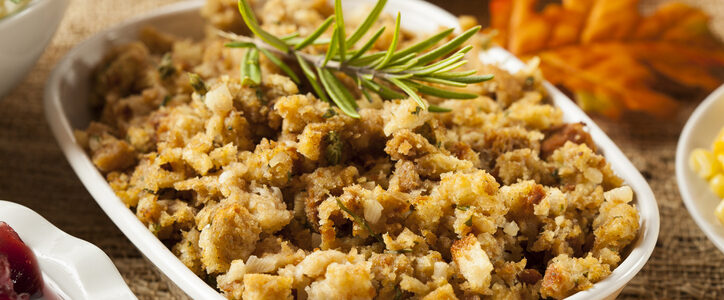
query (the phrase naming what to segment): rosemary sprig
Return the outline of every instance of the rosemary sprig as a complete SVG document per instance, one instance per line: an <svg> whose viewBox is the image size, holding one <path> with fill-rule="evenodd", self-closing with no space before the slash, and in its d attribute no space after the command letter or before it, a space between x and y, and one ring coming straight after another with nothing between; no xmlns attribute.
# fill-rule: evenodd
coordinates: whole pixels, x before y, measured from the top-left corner
<svg viewBox="0 0 724 300"><path fill-rule="evenodd" d="M260 84L259 54L263 55L276 65L293 80L299 84L300 78L284 61L296 62L315 93L322 100L335 103L344 113L354 118L359 118L355 94L336 77L340 74L345 74L356 82L358 91L371 101L370 93L376 93L384 100L410 98L415 100L421 108L433 112L447 112L451 109L426 104L420 94L449 99L473 99L478 95L449 90L443 87L464 87L468 84L478 83L492 79L492 75L476 75L474 70L454 71L466 64L465 55L473 47L463 45L480 30L479 26L470 29L438 47L433 47L453 33L453 28L443 31L404 49L399 50L401 15L397 14L392 42L386 51L368 53L384 31L384 27L371 34L367 41L362 41L379 17L388 0L379 0L366 18L350 36L346 35L341 0L335 0L335 12L307 37L299 37L298 33L277 37L261 28L247 0L238 0L238 7L242 18L253 34L253 38L220 31L219 35L234 41L226 44L227 47L248 48L241 66L242 84L253 86ZM327 45L327 52L323 55L313 55L302 51L312 45ZM331 39L321 39L322 34L332 27ZM358 42L363 45L355 49Z"/></svg>

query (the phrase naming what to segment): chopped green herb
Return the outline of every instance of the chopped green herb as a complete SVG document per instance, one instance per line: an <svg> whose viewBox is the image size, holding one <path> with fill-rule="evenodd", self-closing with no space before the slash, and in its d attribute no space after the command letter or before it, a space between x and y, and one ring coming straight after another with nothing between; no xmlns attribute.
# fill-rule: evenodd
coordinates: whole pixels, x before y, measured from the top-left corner
<svg viewBox="0 0 724 300"><path fill-rule="evenodd" d="M410 113L413 115L418 115L422 109L422 107L418 106L417 106L413 112Z"/></svg>
<svg viewBox="0 0 724 300"><path fill-rule="evenodd" d="M174 65L173 64L171 53L168 53L164 54L157 68L158 71L161 79L164 80L168 78L176 73L176 69Z"/></svg>
<svg viewBox="0 0 724 300"><path fill-rule="evenodd" d="M529 76L525 78L524 85L527 87L531 87L533 86L535 82L535 78L533 76Z"/></svg>
<svg viewBox="0 0 724 300"><path fill-rule="evenodd" d="M352 217L355 223L356 223L360 226L366 229L371 236L372 236L378 241L382 243L384 242L380 236L375 233L374 232L369 225L365 219L360 217L355 214L350 210L337 198L335 198L337 204L340 208L341 209Z"/></svg>
<svg viewBox="0 0 724 300"><path fill-rule="evenodd" d="M417 133L418 133L424 137L429 143L435 145L439 143L437 140L431 125L427 122L418 128Z"/></svg>
<svg viewBox="0 0 724 300"><path fill-rule="evenodd" d="M552 173L553 178L556 182L560 182L561 178L560 179L559 171L558 169L554 169L554 171Z"/></svg>
<svg viewBox="0 0 724 300"><path fill-rule="evenodd" d="M329 131L325 139L327 144L326 151L326 156L327 162L331 165L335 165L340 163L342 157L343 149L343 142L338 134L334 131Z"/></svg>
<svg viewBox="0 0 724 300"><path fill-rule="evenodd" d="M472 216L467 220L466 220L464 224L469 227L473 226L472 225Z"/></svg>
<svg viewBox="0 0 724 300"><path fill-rule="evenodd" d="M401 300L402 298L402 293L401 289L399 285L396 285L394 291L395 291L394 300Z"/></svg>
<svg viewBox="0 0 724 300"><path fill-rule="evenodd" d="M337 115L336 111L334 109L330 108L321 116L326 119L333 117L333 116Z"/></svg>
<svg viewBox="0 0 724 300"><path fill-rule="evenodd" d="M459 205L455 207L457 208L456 209L463 211L467 211L470 207L471 206Z"/></svg>
<svg viewBox="0 0 724 300"><path fill-rule="evenodd" d="M410 253L414 250L410 249L401 249L399 250L385 250L385 253L400 254Z"/></svg>
<svg viewBox="0 0 724 300"><path fill-rule="evenodd" d="M149 225L149 229L153 234L157 234L160 230L161 229L159 224L154 224L156 223Z"/></svg>
<svg viewBox="0 0 724 300"><path fill-rule="evenodd" d="M257 98L262 104L266 105L267 103L267 101L265 97L264 98L264 94L260 87L257 87L256 90L256 94Z"/></svg>
<svg viewBox="0 0 724 300"><path fill-rule="evenodd" d="M170 95L166 95L163 99L160 105L161 106L163 107L167 105L171 98L171 96Z"/></svg>
<svg viewBox="0 0 724 300"><path fill-rule="evenodd" d="M205 83L204 82L200 77L200 76L194 73L188 73L189 81L190 79L190 84L194 91L199 94L201 95L205 95L208 91L208 90Z"/></svg>

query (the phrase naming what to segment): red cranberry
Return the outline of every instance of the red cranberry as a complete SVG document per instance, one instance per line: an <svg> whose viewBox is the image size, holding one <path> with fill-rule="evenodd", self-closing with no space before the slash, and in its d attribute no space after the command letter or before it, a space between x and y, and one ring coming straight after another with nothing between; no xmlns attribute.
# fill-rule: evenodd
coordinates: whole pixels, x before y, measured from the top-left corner
<svg viewBox="0 0 724 300"><path fill-rule="evenodd" d="M9 299L27 299L28 295L35 295L41 293L43 284L42 275L36 258L31 249L24 244L18 235L10 226L3 222L0 222L0 300ZM8 288L15 293L10 294ZM11 282L8 282L8 276Z"/></svg>

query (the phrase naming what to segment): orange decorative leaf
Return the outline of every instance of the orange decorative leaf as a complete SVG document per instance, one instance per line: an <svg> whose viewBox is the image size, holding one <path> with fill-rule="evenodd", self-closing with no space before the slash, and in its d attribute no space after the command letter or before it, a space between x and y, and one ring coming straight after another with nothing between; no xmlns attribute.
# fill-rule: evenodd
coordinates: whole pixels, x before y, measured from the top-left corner
<svg viewBox="0 0 724 300"><path fill-rule="evenodd" d="M548 80L568 91L585 110L617 119L626 110L642 111L663 118L669 117L676 113L678 105L677 97L710 92L724 82L724 48L708 27L709 18L704 12L682 3L674 2L662 5L650 16L642 16L638 10L639 0L563 0L561 4L549 4L537 12L538 0L491 0L491 27L498 30L500 36L495 40L515 54L525 58L536 56L541 57L541 69Z"/></svg>

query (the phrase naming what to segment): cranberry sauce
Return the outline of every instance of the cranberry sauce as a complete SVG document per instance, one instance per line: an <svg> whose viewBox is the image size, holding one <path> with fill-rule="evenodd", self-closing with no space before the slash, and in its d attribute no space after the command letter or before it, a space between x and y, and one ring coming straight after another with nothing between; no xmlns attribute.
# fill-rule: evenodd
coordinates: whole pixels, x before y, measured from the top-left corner
<svg viewBox="0 0 724 300"><path fill-rule="evenodd" d="M31 249L25 245L16 232L6 223L0 221L0 300L9 299L27 299L28 295L34 295L41 293L43 285L42 277L37 260Z"/></svg>

